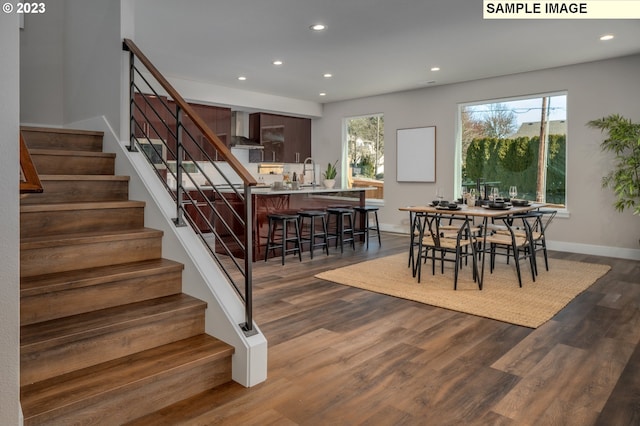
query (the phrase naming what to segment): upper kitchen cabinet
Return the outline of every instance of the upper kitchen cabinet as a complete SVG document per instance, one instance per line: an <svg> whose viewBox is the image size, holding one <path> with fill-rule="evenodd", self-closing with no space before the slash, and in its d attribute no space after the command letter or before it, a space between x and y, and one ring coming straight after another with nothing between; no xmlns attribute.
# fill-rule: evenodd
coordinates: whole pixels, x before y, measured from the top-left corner
<svg viewBox="0 0 640 426"><path fill-rule="evenodd" d="M201 131L189 117L185 115L183 117L183 128L184 126L182 141L184 146L191 154L193 158L185 156L184 160L203 161L207 160L207 155L214 160L222 159L218 154L213 145L208 142ZM228 148L230 142L231 128L231 109L227 108L201 104L189 103L193 110L202 118L205 123L218 137ZM172 145L175 146L175 140ZM171 102L175 107L175 103Z"/></svg>
<svg viewBox="0 0 640 426"><path fill-rule="evenodd" d="M252 139L259 140L264 147L263 156L264 161L269 162L301 163L306 158L311 156L311 120L302 118L263 113L255 113L250 115L249 123L250 137Z"/></svg>
<svg viewBox="0 0 640 426"><path fill-rule="evenodd" d="M134 96L134 101L136 105L133 109L134 118L137 124L134 125L132 130L137 138L161 139L166 141L168 138L168 131L166 124L170 122L169 118L170 114L166 107L167 97L160 97L153 95L142 95L136 92Z"/></svg>

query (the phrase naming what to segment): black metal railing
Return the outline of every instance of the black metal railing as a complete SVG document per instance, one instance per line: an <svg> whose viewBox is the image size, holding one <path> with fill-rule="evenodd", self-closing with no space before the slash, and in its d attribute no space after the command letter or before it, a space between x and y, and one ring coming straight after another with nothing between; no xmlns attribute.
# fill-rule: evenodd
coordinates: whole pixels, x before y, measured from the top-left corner
<svg viewBox="0 0 640 426"><path fill-rule="evenodd" d="M153 167L156 174L175 201L176 217L172 219L177 226L190 225L205 245L245 305L245 322L239 325L247 335L254 334L252 315L252 280L253 234L251 188L257 184L255 179L193 109L171 85L131 40L125 38L122 49L129 52L130 111L130 151L141 151ZM186 117L195 125L188 128L184 126Z"/></svg>

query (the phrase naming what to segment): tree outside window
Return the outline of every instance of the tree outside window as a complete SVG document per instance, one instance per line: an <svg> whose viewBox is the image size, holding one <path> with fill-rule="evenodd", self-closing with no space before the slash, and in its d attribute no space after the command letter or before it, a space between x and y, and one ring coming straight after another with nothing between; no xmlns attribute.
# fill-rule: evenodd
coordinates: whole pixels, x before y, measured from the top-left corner
<svg viewBox="0 0 640 426"><path fill-rule="evenodd" d="M461 157L460 174L462 186L468 188L476 185L477 181L481 180L492 186L498 187L501 195L508 196L510 186L516 186L518 190L518 198L564 205L566 201L566 141L567 133L566 106L566 94L562 93L517 99L513 99L461 105L459 114L461 128L460 137Z"/></svg>
<svg viewBox="0 0 640 426"><path fill-rule="evenodd" d="M384 163L384 119L382 114L348 118L346 122L347 146L347 162L349 170L347 181L348 187L375 187L376 190L366 190L366 198L372 198L383 199Z"/></svg>

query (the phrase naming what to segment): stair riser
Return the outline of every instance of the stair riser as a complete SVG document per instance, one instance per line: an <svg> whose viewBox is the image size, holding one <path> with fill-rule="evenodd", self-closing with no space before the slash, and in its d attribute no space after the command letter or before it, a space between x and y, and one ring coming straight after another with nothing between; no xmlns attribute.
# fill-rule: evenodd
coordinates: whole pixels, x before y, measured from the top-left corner
<svg viewBox="0 0 640 426"><path fill-rule="evenodd" d="M22 277L34 276L46 273L51 273L131 262L160 258L162 237L153 237L151 238L140 238L84 244L53 246L39 248L21 249L20 257L21 261L20 272Z"/></svg>
<svg viewBox="0 0 640 426"><path fill-rule="evenodd" d="M22 131L27 147L31 149L56 149L78 151L102 152L103 136L99 134L81 134L59 133L25 130Z"/></svg>
<svg viewBox="0 0 640 426"><path fill-rule="evenodd" d="M98 156L94 157L90 156L78 156L70 155L66 156L31 153L32 160L39 174L56 175L113 175L115 170L115 159L111 157L106 157Z"/></svg>
<svg viewBox="0 0 640 426"><path fill-rule="evenodd" d="M195 366L167 371L160 376L154 376L148 379L113 391L108 395L102 394L90 401L48 412L38 416L26 417L24 422L25 426L48 424L86 424L119 425L143 416L179 401L196 395L207 390L225 383L231 380L231 356L223 359L206 361Z"/></svg>
<svg viewBox="0 0 640 426"><path fill-rule="evenodd" d="M106 330L101 330L102 334L79 339L70 336L68 341L44 342L40 344L21 348L21 385L25 385L91 366L158 346L184 339L204 332L204 306L194 308L167 312L157 316L136 321L132 324L125 323Z"/></svg>
<svg viewBox="0 0 640 426"><path fill-rule="evenodd" d="M20 233L22 238L51 235L98 231L106 231L143 228L144 224L144 207L135 207L131 208L111 208L88 210L50 211L21 213L20 222Z"/></svg>
<svg viewBox="0 0 640 426"><path fill-rule="evenodd" d="M61 180L49 181L42 181L44 192L39 194L29 194L21 199L21 204L33 204L79 202L123 201L128 199L128 181L122 180L115 181L111 180L105 181L98 180L94 181L76 180Z"/></svg>
<svg viewBox="0 0 640 426"><path fill-rule="evenodd" d="M77 288L21 298L20 306L21 316L21 325L35 324L36 323L120 305L125 301L131 303L181 293L181 271L171 271L160 274L156 274L97 285Z"/></svg>

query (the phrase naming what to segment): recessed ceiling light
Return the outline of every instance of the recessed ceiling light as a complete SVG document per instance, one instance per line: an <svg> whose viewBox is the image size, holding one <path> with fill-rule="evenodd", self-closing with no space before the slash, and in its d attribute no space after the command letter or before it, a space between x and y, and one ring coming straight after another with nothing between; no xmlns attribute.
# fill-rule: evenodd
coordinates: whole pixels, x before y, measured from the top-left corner
<svg viewBox="0 0 640 426"><path fill-rule="evenodd" d="M322 75L324 76L323 77L327 78L331 78L333 75L330 73L326 73Z"/></svg>
<svg viewBox="0 0 640 426"><path fill-rule="evenodd" d="M430 80L426 82L426 84L431 85L431 84L435 84L437 82L434 80Z"/></svg>
<svg viewBox="0 0 640 426"><path fill-rule="evenodd" d="M321 92L320 94L319 92L319 96L326 96L326 93L325 92Z"/></svg>
<svg viewBox="0 0 640 426"><path fill-rule="evenodd" d="M612 40L614 37L614 35L610 34L604 34L606 35L602 35L600 38L601 41L605 41Z"/></svg>
<svg viewBox="0 0 640 426"><path fill-rule="evenodd" d="M438 67L433 67L432 66L431 71L438 71L441 69Z"/></svg>
<svg viewBox="0 0 640 426"><path fill-rule="evenodd" d="M272 63L274 64L272 65L279 66L283 65L283 61L281 60L274 60Z"/></svg>
<svg viewBox="0 0 640 426"><path fill-rule="evenodd" d="M319 24L315 24L311 26L310 25L310 29L314 31L322 31L326 29L326 26L323 24L317 23Z"/></svg>
<svg viewBox="0 0 640 426"><path fill-rule="evenodd" d="M243 81L245 81L247 78L244 76L240 76L239 75L238 80Z"/></svg>

